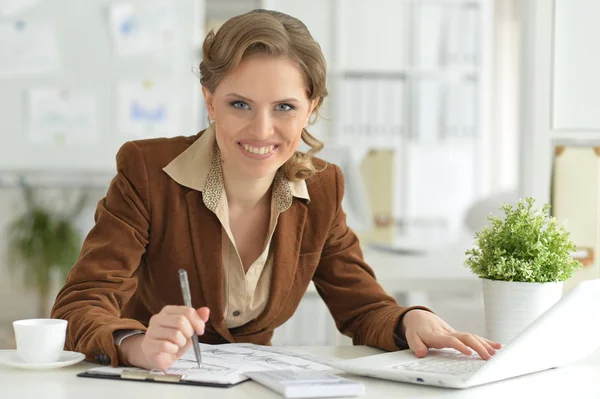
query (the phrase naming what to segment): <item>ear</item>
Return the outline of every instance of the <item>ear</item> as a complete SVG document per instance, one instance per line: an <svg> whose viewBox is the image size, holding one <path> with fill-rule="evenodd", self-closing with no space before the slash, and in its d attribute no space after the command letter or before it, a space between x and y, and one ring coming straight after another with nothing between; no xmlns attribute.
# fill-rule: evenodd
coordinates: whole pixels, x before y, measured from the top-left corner
<svg viewBox="0 0 600 399"><path fill-rule="evenodd" d="M208 117L212 120L215 120L214 101L214 95L207 88L203 86L202 89L203 96L205 101L206 108Z"/></svg>
<svg viewBox="0 0 600 399"><path fill-rule="evenodd" d="M309 105L309 110L307 118L307 125L314 110L318 104L319 100L319 98L318 98L311 100L311 101Z"/></svg>

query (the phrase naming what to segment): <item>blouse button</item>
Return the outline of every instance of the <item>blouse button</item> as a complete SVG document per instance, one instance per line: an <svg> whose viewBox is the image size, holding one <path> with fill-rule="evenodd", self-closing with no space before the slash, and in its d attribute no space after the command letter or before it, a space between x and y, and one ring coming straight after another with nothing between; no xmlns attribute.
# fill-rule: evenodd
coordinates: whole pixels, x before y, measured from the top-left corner
<svg viewBox="0 0 600 399"><path fill-rule="evenodd" d="M234 317L237 317L241 315L241 312L238 310L236 310L232 313Z"/></svg>

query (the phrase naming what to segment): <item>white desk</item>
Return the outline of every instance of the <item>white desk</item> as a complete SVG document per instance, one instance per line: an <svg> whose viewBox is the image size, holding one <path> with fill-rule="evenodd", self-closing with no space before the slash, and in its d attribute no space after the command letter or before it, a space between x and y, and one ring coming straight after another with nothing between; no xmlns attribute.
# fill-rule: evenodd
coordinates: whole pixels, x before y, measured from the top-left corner
<svg viewBox="0 0 600 399"><path fill-rule="evenodd" d="M369 249L364 250L365 260L374 270L378 279L386 291L393 292L422 291L427 292L438 291L463 293L481 289L481 280L462 264L466 258L460 249L453 247L439 249L423 255L412 255L393 253L388 251Z"/></svg>
<svg viewBox="0 0 600 399"><path fill-rule="evenodd" d="M443 239L432 237L428 240L416 239L400 236L396 237L392 243L379 243L367 244L362 246L364 257L367 264L372 267L379 282L386 291L391 294L401 293L410 294L418 293L427 294L433 292L448 294L459 294L479 292L483 289L480 279L469 270L464 264L467 257L465 251L473 247L473 234L466 230L461 229L451 236ZM309 292L316 291L312 283L309 287Z"/></svg>
<svg viewBox="0 0 600 399"><path fill-rule="evenodd" d="M281 396L253 382L245 382L235 387L227 389L170 385L164 384L94 379L75 377L77 373L97 365L85 362L67 368L45 371L30 371L7 368L0 366L0 398L13 399L21 398L34 399L38 398L49 399L141 398L146 399L161 398L191 398L195 399L210 398L247 398L256 399L281 398ZM493 398L497 397L534 398L600 398L600 385L597 380L600 375L600 351L585 360L568 367L546 371L465 390L456 390L428 387L360 377L346 374L351 378L363 382L367 388L365 398L437 397L452 398ZM351 358L380 353L377 349L366 347L306 347L301 349L319 354L337 356L343 358Z"/></svg>
<svg viewBox="0 0 600 399"><path fill-rule="evenodd" d="M447 247L422 255L411 255L367 248L364 251L364 258L368 265L372 267L379 282L388 293L431 292L457 293L476 292L481 290L481 280L470 271L463 263L466 258L462 252L454 247ZM310 284L308 292L317 292L313 284Z"/></svg>

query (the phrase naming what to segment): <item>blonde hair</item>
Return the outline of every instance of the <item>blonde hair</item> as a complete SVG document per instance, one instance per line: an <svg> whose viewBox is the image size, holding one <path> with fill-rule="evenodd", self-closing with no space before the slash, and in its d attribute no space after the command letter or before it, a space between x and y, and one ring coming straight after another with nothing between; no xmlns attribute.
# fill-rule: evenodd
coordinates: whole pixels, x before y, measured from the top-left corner
<svg viewBox="0 0 600 399"><path fill-rule="evenodd" d="M326 62L319 44L314 40L306 26L299 20L284 13L268 10L258 9L232 18L225 22L216 33L212 30L208 33L203 45L203 58L199 68L201 84L212 93L223 78L247 57L258 54L265 54L271 56L285 56L297 62L306 82L309 99L318 101L308 124L313 124L319 119L319 109L328 93L326 87ZM296 151L283 166L283 172L288 180L295 181L309 178L318 171L313 161L313 155L323 148L323 143L303 128L301 135L301 140L311 148L307 153Z"/></svg>

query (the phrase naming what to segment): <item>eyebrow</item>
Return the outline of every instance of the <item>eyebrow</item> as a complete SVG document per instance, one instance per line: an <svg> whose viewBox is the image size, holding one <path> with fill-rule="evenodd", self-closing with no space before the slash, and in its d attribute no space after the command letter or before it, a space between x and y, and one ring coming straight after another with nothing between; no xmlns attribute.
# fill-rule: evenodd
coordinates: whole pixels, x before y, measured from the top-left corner
<svg viewBox="0 0 600 399"><path fill-rule="evenodd" d="M244 101L249 103L253 103L254 102L250 99L239 94L235 93L232 92L227 94L228 97L236 97ZM275 101L272 103L285 103L294 102L299 103L301 102L297 99L292 97L288 98L287 98Z"/></svg>

